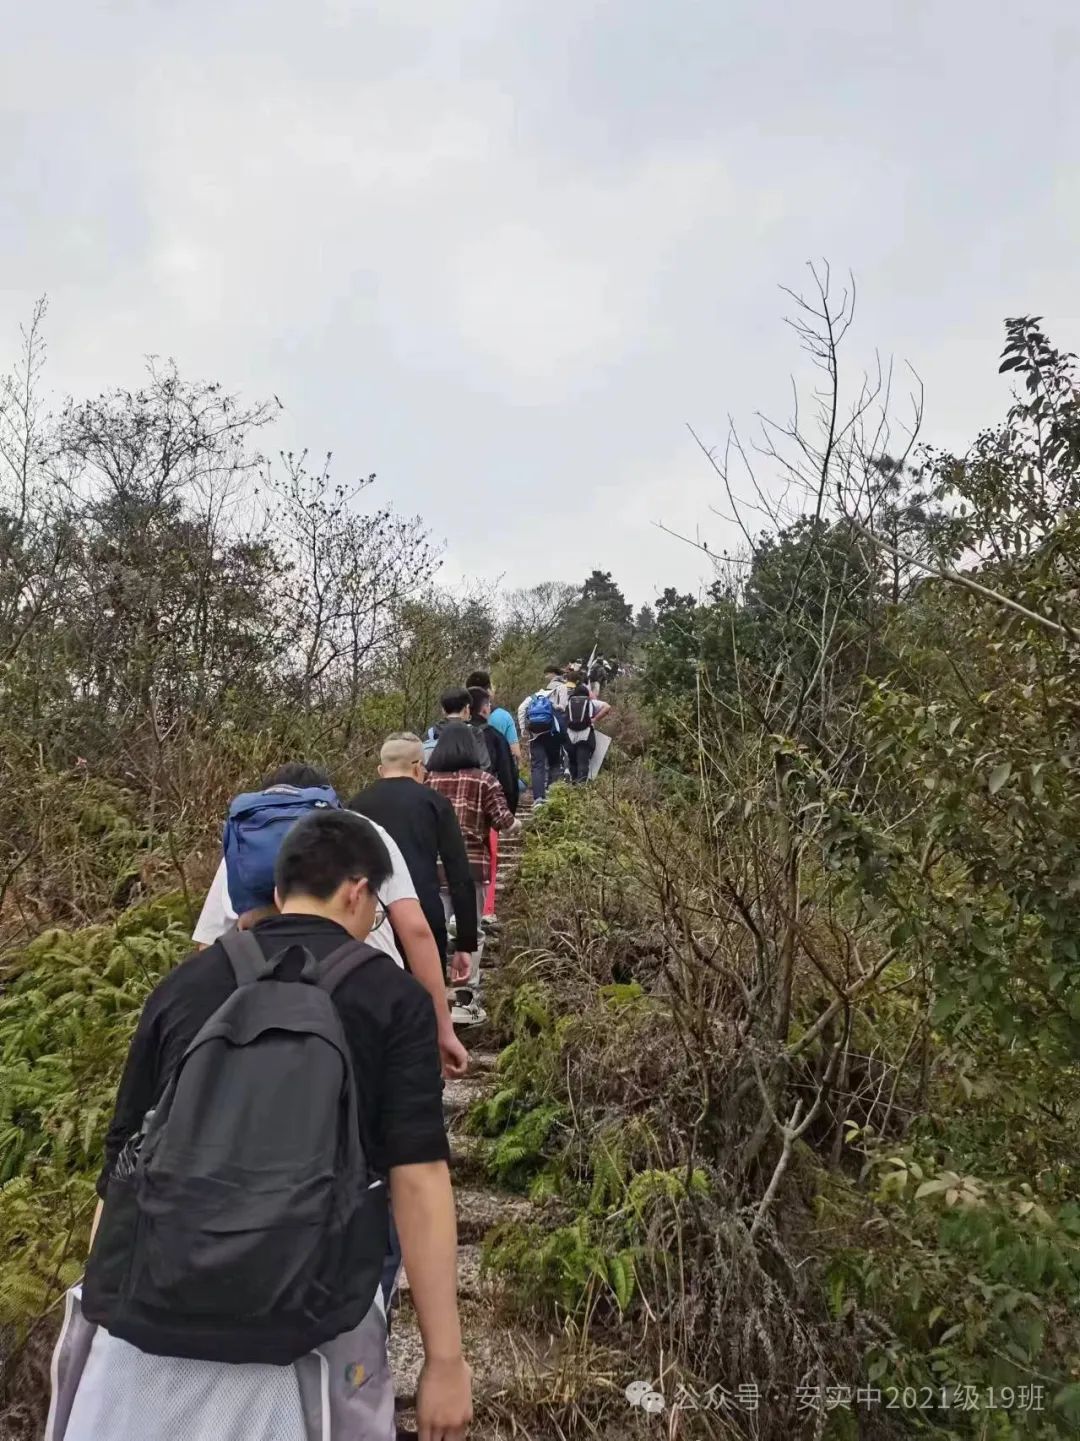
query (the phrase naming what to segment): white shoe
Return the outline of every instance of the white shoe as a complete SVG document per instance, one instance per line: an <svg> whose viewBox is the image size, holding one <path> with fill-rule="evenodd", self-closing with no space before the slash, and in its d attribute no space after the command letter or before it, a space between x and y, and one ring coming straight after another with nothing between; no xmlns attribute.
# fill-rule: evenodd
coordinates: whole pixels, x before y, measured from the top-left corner
<svg viewBox="0 0 1080 1441"><path fill-rule="evenodd" d="M452 1024L456 1026L465 1026L481 1024L487 1020L487 1013L479 1003L474 990L469 987L459 987L455 992L451 1013Z"/></svg>

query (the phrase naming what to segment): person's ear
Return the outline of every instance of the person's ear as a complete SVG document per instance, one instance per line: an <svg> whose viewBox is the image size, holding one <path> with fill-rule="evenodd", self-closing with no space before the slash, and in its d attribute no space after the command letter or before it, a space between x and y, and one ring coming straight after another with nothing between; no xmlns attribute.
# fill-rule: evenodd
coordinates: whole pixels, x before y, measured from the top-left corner
<svg viewBox="0 0 1080 1441"><path fill-rule="evenodd" d="M355 911L363 904L370 890L369 884L366 878L361 877L350 884L350 891L347 898L349 911Z"/></svg>

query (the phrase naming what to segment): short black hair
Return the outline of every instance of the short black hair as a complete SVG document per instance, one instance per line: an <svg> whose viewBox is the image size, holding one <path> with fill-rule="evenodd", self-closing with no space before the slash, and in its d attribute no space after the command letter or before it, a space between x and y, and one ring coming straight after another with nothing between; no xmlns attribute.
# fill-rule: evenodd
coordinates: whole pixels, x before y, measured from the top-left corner
<svg viewBox="0 0 1080 1441"><path fill-rule="evenodd" d="M444 714L448 715L461 713L470 708L470 697L468 691L460 686L447 691L442 696L440 702Z"/></svg>
<svg viewBox="0 0 1080 1441"><path fill-rule="evenodd" d="M475 686L469 686L468 691L471 715L474 720L480 718L483 708L491 703L491 693L486 688Z"/></svg>
<svg viewBox="0 0 1080 1441"><path fill-rule="evenodd" d="M588 686L584 682L579 682L576 686L573 693L575 696L582 697L591 697L591 693Z"/></svg>
<svg viewBox="0 0 1080 1441"><path fill-rule="evenodd" d="M264 790L274 786L289 785L301 789L315 787L329 788L331 784L326 774L313 766L302 762L290 762L279 767L263 778L260 788Z"/></svg>
<svg viewBox="0 0 1080 1441"><path fill-rule="evenodd" d="M552 661L551 663L546 664L544 674L552 673L560 676L564 673L562 667Z"/></svg>
<svg viewBox="0 0 1080 1441"><path fill-rule="evenodd" d="M309 895L320 900L328 900L345 881L365 878L372 892L377 892L391 875L392 865L386 845L369 820L353 812L328 808L310 811L290 828L279 849L275 869L275 885L281 900L293 895Z"/></svg>
<svg viewBox="0 0 1080 1441"><path fill-rule="evenodd" d="M489 672L481 670L475 670L469 676L466 682L466 688L470 690L477 688L482 689L490 693L492 689L491 677Z"/></svg>

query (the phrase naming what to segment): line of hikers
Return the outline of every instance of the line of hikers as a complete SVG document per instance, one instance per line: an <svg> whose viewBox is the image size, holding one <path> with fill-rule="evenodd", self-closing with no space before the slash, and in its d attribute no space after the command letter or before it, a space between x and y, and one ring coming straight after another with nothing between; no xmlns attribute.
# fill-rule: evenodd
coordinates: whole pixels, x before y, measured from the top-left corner
<svg viewBox="0 0 1080 1441"><path fill-rule="evenodd" d="M196 950L150 992L132 1040L107 1138L86 1275L71 1289L56 1351L46 1441L388 1441L396 1431L387 1345L395 1286L404 1261L425 1353L415 1406L422 1441L459 1441L472 1419L471 1383L457 1310L456 1228L442 1100L443 1078L464 1075L469 1057L454 1029L484 1019L478 998L484 932L494 926L498 836L518 829L520 733L508 711L495 707L487 672L442 698L443 716L426 739L397 732L382 745L378 780L343 805L324 774L302 763L285 765L231 803L224 828L221 859L193 934ZM566 683L553 665L542 689L521 704L517 726L530 737L531 782L541 801L562 751L576 780L586 778L593 725L609 708Z"/></svg>
<svg viewBox="0 0 1080 1441"><path fill-rule="evenodd" d="M571 686L561 666L551 664L546 668L543 687L524 699L518 711L518 724L522 733L529 735L531 784L535 804L544 804L550 784L564 775L574 784L582 784L591 779L598 748L596 724L610 712L611 706L599 699L598 682L591 683L580 679Z"/></svg>

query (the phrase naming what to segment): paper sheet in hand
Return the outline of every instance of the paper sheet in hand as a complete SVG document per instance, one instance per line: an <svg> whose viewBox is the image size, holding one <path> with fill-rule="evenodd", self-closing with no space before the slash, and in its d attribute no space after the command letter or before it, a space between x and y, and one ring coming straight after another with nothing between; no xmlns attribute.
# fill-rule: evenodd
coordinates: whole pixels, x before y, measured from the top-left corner
<svg viewBox="0 0 1080 1441"><path fill-rule="evenodd" d="M596 730L595 735L595 748L591 758L588 779L593 781L600 770L611 743L611 738Z"/></svg>

